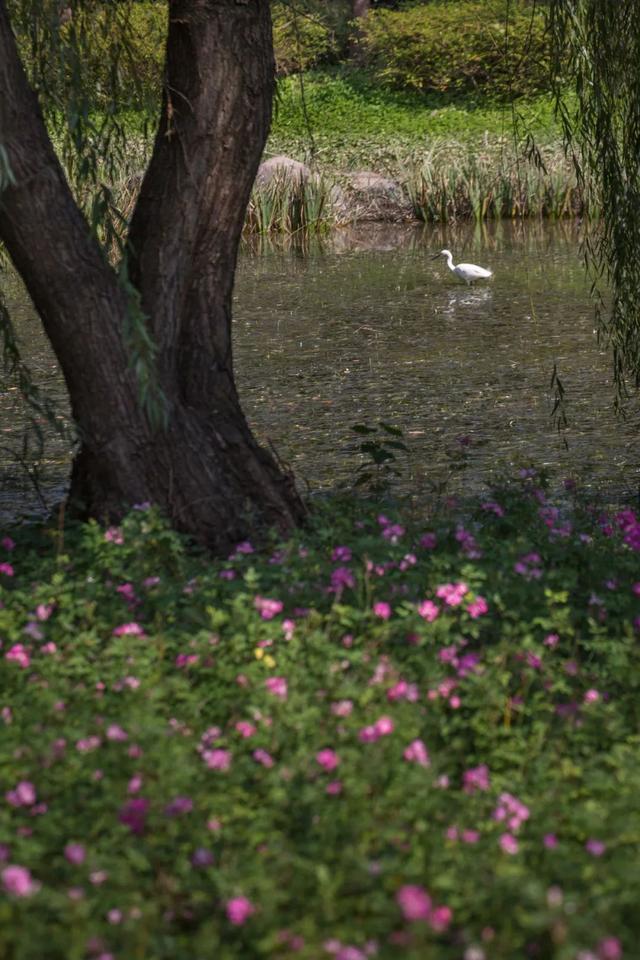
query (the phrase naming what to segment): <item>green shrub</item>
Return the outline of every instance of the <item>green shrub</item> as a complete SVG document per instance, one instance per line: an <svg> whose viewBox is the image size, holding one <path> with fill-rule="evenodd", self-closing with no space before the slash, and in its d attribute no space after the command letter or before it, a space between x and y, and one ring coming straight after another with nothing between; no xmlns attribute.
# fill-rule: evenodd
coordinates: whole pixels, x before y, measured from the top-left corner
<svg viewBox="0 0 640 960"><path fill-rule="evenodd" d="M330 26L316 13L300 10L297 5L292 7L287 4L275 4L272 11L273 25L273 40L278 74L285 75L306 70L336 56L336 42Z"/></svg>
<svg viewBox="0 0 640 960"><path fill-rule="evenodd" d="M451 504L427 524L407 522L395 506L336 500L317 510L305 532L260 554L244 542L226 562L190 554L152 509L141 505L117 528L59 529L0 538L0 956L5 960L259 960L367 960L512 960L516 958L616 960L635 957L640 931L637 850L640 820L640 644L639 522L629 510L613 518L566 503L554 508L537 476L527 471L516 490L505 488L455 514Z"/></svg>
<svg viewBox="0 0 640 960"><path fill-rule="evenodd" d="M515 2L508 5L504 0L474 0L452 4L437 2L403 11L374 10L360 27L364 55L380 80L395 86L421 90L457 93L479 90L498 98L525 95L548 88L549 57L543 15Z"/></svg>

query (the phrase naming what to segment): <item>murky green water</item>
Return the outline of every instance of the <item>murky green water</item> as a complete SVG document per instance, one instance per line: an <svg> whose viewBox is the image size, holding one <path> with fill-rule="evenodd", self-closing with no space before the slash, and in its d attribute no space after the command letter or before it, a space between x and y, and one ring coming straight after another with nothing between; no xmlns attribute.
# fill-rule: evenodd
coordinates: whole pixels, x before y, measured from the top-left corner
<svg viewBox="0 0 640 960"><path fill-rule="evenodd" d="M235 359L242 402L255 429L314 491L353 479L359 460L351 424L384 420L403 429L410 451L405 470L405 487L427 499L435 483L456 491L475 489L497 471L530 462L546 467L557 477L579 474L601 495L617 503L637 494L640 478L640 415L637 406L625 422L613 417L609 358L595 345L592 310L578 250L578 236L572 225L497 224L485 230L438 231L375 225L340 231L319 244L279 250L264 242L241 256L235 298ZM10 465L6 449L16 445L22 429L20 414L5 391L1 416L4 508L15 509L17 490L25 487L20 471ZM22 303L19 331L39 372L58 396L63 396L52 359L31 311ZM454 280L443 261L430 262L428 255L446 245L455 258L493 268L496 277L490 283L470 289ZM50 444L40 483L46 500L59 497L67 467L62 445ZM549 385L555 362L566 390L569 428L560 436L550 420L553 398Z"/></svg>

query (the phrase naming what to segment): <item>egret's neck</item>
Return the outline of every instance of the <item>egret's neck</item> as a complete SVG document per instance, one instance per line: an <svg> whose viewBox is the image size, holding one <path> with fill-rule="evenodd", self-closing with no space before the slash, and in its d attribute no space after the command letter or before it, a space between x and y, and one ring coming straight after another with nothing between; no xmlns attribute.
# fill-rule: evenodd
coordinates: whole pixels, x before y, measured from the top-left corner
<svg viewBox="0 0 640 960"><path fill-rule="evenodd" d="M454 269L453 258L451 252L447 251L445 255L447 263L448 268L452 271L454 271L455 267Z"/></svg>

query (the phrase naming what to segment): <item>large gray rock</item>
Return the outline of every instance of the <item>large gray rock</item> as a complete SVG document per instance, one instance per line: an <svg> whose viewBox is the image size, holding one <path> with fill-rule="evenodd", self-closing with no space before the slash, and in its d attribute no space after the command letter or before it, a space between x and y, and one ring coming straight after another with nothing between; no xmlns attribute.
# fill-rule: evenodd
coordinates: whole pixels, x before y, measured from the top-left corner
<svg viewBox="0 0 640 960"><path fill-rule="evenodd" d="M349 173L345 177L342 189L336 193L334 204L336 213L342 222L366 221L373 222L401 222L412 218L412 208L408 199L398 182L372 171L363 170Z"/></svg>
<svg viewBox="0 0 640 960"><path fill-rule="evenodd" d="M311 178L311 169L303 163L284 155L279 155L264 161L260 166L256 178L256 185L263 188L269 186L274 182L290 181L294 183L305 183Z"/></svg>

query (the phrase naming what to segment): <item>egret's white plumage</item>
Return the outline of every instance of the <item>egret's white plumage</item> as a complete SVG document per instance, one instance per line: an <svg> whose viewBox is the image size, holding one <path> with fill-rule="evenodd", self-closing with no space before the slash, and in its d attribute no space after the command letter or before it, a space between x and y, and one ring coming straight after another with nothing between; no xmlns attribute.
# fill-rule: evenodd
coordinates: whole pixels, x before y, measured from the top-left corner
<svg viewBox="0 0 640 960"><path fill-rule="evenodd" d="M483 279L487 279L493 276L492 271L473 264L463 263L454 265L452 253L448 249L444 249L434 255L433 260L443 255L446 259L448 268L460 279L469 285L478 280Z"/></svg>

